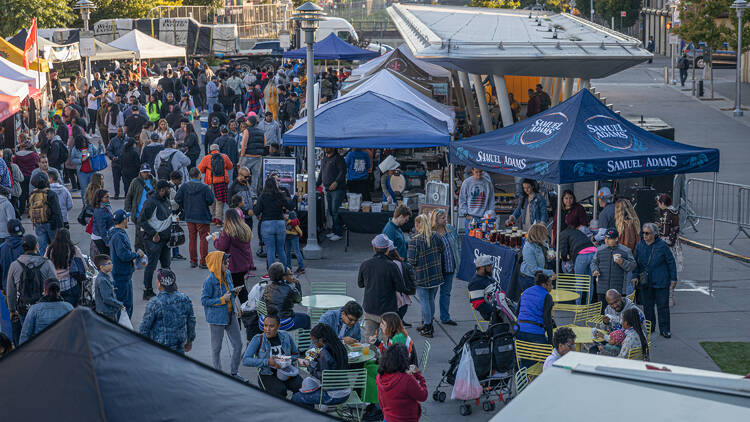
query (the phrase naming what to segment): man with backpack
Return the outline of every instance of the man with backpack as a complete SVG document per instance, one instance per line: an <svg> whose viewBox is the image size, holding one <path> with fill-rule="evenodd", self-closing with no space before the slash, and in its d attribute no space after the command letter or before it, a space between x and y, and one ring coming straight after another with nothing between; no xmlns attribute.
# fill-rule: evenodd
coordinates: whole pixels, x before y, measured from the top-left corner
<svg viewBox="0 0 750 422"><path fill-rule="evenodd" d="M231 170L233 165L228 156L219 152L219 145L213 144L210 147L210 154L204 157L197 168L204 174L204 183L212 186L215 198L213 206L213 223L218 226L222 226L224 204L228 202L227 188L229 181L227 170Z"/></svg>
<svg viewBox="0 0 750 422"><path fill-rule="evenodd" d="M48 158L49 166L56 169L60 172L63 170L63 166L68 157L69 153L66 145L61 138L56 132L54 127L46 128L47 136L50 139L49 144L49 148L47 156Z"/></svg>
<svg viewBox="0 0 750 422"><path fill-rule="evenodd" d="M51 261L38 253L37 239L34 235L28 234L23 236L21 243L24 252L9 266L6 289L8 307L12 320L23 322L30 307L42 298L44 287L44 281L51 278L56 279L56 271ZM14 335L14 339L19 337Z"/></svg>
<svg viewBox="0 0 750 422"><path fill-rule="evenodd" d="M39 249L45 252L47 247L54 239L58 228L64 227L62 214L57 194L49 187L49 180L46 174L40 173L32 177L31 184L35 189L29 194L29 217L34 226L38 239Z"/></svg>
<svg viewBox="0 0 750 422"><path fill-rule="evenodd" d="M176 171L182 175L182 180L186 180L188 176L187 170L191 160L182 152L175 148L175 142L174 138L168 138L164 144L164 149L157 154L154 163L154 167L156 170L157 180L171 180L171 174Z"/></svg>
<svg viewBox="0 0 750 422"><path fill-rule="evenodd" d="M138 177L132 180L127 192L124 204L124 210L131 214L133 223L136 224L136 231L134 247L137 249L144 249L142 232L138 226L138 218L143 207L148 197L148 194L154 190L156 186L156 180L151 173L151 167L147 164L143 164Z"/></svg>
<svg viewBox="0 0 750 422"><path fill-rule="evenodd" d="M122 174L122 163L121 158L125 145L129 139L125 133L124 127L118 124L116 131L116 135L110 139L106 151L107 156L110 158L113 178L115 196L114 199L116 200L120 199L120 188L121 180L125 191L129 188L125 184L125 179Z"/></svg>
<svg viewBox="0 0 750 422"><path fill-rule="evenodd" d="M219 151L223 154L229 157L230 160L234 168L229 171L229 180L234 180L234 170L237 166L239 157L238 145L235 136L230 135L228 127L225 125L220 126L220 135L215 142L219 147Z"/></svg>
<svg viewBox="0 0 750 422"><path fill-rule="evenodd" d="M169 243L171 236L172 211L168 196L171 188L170 183L164 180L159 180L156 185L156 189L149 195L138 218L138 223L143 233L143 241L148 258L148 263L144 271L144 287L143 300L146 301L155 296L153 289L153 275L159 262L162 268L170 268L171 262Z"/></svg>

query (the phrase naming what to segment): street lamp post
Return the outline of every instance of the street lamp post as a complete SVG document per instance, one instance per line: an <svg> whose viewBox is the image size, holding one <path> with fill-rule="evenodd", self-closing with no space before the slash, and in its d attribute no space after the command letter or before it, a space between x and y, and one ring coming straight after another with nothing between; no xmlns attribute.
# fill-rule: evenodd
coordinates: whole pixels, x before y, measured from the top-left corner
<svg viewBox="0 0 750 422"><path fill-rule="evenodd" d="M671 79L670 83L675 86L677 83L675 76L675 69L676 53L677 45L671 43L671 37L668 35L670 49L671 63ZM671 10L671 19L672 23L671 29L674 29L676 15L676 11L679 5L679 0L670 0L668 4Z"/></svg>
<svg viewBox="0 0 750 422"><path fill-rule="evenodd" d="M314 75L313 66L314 60L313 47L315 39L314 35L319 26L319 22L324 19L323 9L315 4L308 2L295 9L293 19L298 21L300 29L304 32L304 39L307 49L306 71L307 75L306 95L307 139L307 167L308 187L307 191L308 201L308 237L306 246L303 250L306 259L321 259L322 251L317 241L317 230L316 177L316 165L314 119Z"/></svg>
<svg viewBox="0 0 750 422"><path fill-rule="evenodd" d="M95 9L96 9L96 5L90 0L80 0L76 2L73 8L80 11L85 31L89 31L89 24L90 12ZM89 56L85 57L85 75L87 84L91 83L91 64L90 59Z"/></svg>
<svg viewBox="0 0 750 422"><path fill-rule="evenodd" d="M742 37L743 23L742 21L744 10L750 6L746 0L735 0L731 6L731 8L736 9L738 19L737 32L737 49L736 72L736 90L735 109L733 113L734 117L739 117L743 116L741 101L741 77Z"/></svg>

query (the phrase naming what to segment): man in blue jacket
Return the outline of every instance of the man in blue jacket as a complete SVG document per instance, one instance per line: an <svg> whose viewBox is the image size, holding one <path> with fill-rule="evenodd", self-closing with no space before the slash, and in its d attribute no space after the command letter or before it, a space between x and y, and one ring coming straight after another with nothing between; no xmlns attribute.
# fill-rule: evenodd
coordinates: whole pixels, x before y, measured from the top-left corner
<svg viewBox="0 0 750 422"><path fill-rule="evenodd" d="M133 299L132 276L134 269L133 260L143 256L144 252L139 249L137 253L133 251L127 231L130 214L124 210L121 209L114 212L113 216L114 226L110 230L108 236L109 240L108 244L113 265L112 276L115 288L115 293L118 300L122 302L125 307L129 317L132 317L133 307Z"/></svg>
<svg viewBox="0 0 750 422"><path fill-rule="evenodd" d="M6 286L8 271L12 262L16 260L23 253L22 240L25 230L18 219L10 219L7 224L7 229L9 236L0 246L0 285L4 291Z"/></svg>
<svg viewBox="0 0 750 422"><path fill-rule="evenodd" d="M176 276L170 269L160 269L157 274L157 286L159 291L158 295L150 299L146 307L139 330L140 334L177 352L183 354L190 351L196 336L195 329L196 323L192 303L189 297L183 293L177 291Z"/></svg>
<svg viewBox="0 0 750 422"><path fill-rule="evenodd" d="M320 318L319 322L329 325L337 334L340 339L346 344L352 344L361 341L361 333L359 321L363 314L363 308L355 301L348 301L342 308L330 310L324 313Z"/></svg>
<svg viewBox="0 0 750 422"><path fill-rule="evenodd" d="M174 200L184 211L184 218L187 223L189 235L188 237L190 261L191 268L196 268L199 264L197 249L197 242L200 241L200 267L207 270L206 261L206 257L208 253L208 244L206 238L210 230L210 223L212 218L210 208L215 200L214 195L210 187L201 181L201 173L195 166L189 170L190 181L181 185L176 194ZM252 203L248 206L252 207Z"/></svg>

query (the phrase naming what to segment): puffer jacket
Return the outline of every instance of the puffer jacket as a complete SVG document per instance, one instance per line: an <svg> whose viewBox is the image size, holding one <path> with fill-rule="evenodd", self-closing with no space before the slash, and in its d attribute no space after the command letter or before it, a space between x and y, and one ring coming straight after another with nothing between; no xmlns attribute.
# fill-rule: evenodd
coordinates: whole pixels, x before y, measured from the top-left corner
<svg viewBox="0 0 750 422"><path fill-rule="evenodd" d="M616 246L611 248L605 245L600 246L595 254L590 265L592 273L599 270L600 274L596 283L596 288L597 294L603 294L610 289L615 289L621 292L625 292L626 278L628 273L636 269L637 265L632 253L628 248L618 243ZM613 254L621 254L623 261L622 265L615 263L613 259Z"/></svg>
<svg viewBox="0 0 750 422"><path fill-rule="evenodd" d="M294 314L293 308L295 303L301 303L302 298L301 293L301 287L298 282L293 285L282 281L271 282L265 290L264 295L264 299L267 307L275 307L281 318L291 318Z"/></svg>

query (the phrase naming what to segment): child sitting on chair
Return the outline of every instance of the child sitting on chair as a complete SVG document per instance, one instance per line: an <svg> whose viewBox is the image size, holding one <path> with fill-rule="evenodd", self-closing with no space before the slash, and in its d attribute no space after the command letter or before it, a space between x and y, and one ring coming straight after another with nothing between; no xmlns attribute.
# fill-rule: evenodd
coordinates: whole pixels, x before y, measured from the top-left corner
<svg viewBox="0 0 750 422"><path fill-rule="evenodd" d="M625 338L625 334L623 330L616 330L611 332L610 332L608 336L605 336L605 340L607 340L607 344L598 346L599 354L603 355L612 356L617 356L619 355L622 343Z"/></svg>

